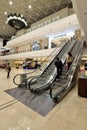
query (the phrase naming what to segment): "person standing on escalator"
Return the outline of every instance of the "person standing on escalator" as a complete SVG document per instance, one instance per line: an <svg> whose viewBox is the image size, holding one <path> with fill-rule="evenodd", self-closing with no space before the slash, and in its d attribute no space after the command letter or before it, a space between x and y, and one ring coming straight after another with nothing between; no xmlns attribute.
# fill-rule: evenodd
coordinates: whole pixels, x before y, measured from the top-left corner
<svg viewBox="0 0 87 130"><path fill-rule="evenodd" d="M73 59L73 57L71 53L69 51L66 59L66 63L68 66L67 70L68 68L68 71L72 63Z"/></svg>
<svg viewBox="0 0 87 130"><path fill-rule="evenodd" d="M60 79L59 78L62 73L62 61L58 59L60 58L58 56L55 62L55 65L57 69L57 74L56 79Z"/></svg>

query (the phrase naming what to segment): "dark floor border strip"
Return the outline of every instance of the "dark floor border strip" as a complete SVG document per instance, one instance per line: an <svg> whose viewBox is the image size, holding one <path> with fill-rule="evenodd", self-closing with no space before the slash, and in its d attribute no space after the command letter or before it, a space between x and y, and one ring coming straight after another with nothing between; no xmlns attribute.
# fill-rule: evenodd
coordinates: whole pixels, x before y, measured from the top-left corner
<svg viewBox="0 0 87 130"><path fill-rule="evenodd" d="M17 102L14 102L8 105L1 108L0 109L1 110L6 108L12 105L17 103L18 102L20 101L15 101Z"/></svg>
<svg viewBox="0 0 87 130"><path fill-rule="evenodd" d="M5 103L1 104L0 103L0 107L5 105L16 100L17 99L12 99L14 100L11 100Z"/></svg>

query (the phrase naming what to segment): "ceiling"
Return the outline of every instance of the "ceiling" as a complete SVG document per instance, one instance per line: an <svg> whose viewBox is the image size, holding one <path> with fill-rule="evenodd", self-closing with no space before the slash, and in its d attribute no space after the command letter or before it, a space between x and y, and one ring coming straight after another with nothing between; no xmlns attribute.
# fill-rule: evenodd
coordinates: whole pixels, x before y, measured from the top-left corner
<svg viewBox="0 0 87 130"><path fill-rule="evenodd" d="M76 12L80 25L84 32L87 39L87 0L72 0L74 11Z"/></svg>
<svg viewBox="0 0 87 130"><path fill-rule="evenodd" d="M32 24L42 19L43 18L47 17L47 16L56 12L59 10L69 6L70 4L70 0L0 0L0 38L7 39L8 39L12 36L15 35L17 30L12 27L6 23L7 19L7 16L12 13L21 14L25 17L28 23L27 29L31 24ZM31 8L29 8L29 5L31 5ZM13 2L11 3L9 5L9 2Z"/></svg>

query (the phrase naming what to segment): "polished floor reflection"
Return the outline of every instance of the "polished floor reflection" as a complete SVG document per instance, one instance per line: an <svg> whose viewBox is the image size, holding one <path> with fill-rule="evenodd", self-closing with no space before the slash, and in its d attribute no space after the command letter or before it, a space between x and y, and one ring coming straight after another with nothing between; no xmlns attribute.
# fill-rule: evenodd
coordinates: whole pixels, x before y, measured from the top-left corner
<svg viewBox="0 0 87 130"><path fill-rule="evenodd" d="M66 97L59 103L44 117L39 114L19 101L10 95L5 92L5 90L10 89L17 87L17 86L13 84L13 79L14 75L18 73L22 73L23 70L19 69L12 69L11 74L11 78L7 79L6 76L6 71L2 69L0 69L0 130L86 130L87 128L87 98L83 98L78 96L78 85L76 85L74 89L72 89Z"/></svg>

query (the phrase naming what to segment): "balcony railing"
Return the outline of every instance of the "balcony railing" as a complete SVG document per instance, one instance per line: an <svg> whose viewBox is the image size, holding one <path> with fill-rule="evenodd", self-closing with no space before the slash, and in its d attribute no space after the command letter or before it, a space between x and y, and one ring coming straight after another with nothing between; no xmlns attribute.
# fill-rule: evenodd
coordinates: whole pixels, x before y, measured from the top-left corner
<svg viewBox="0 0 87 130"><path fill-rule="evenodd" d="M68 11L66 15L66 13L64 14L59 15L45 21L37 25L32 26L28 29L24 29L20 31L15 35L17 36L12 36L11 40L12 39L16 39L15 38L20 36L26 33L28 33L32 31L36 30L43 27L47 25L55 22L70 15L74 14L74 12L72 8L70 11L69 9L69 13Z"/></svg>

